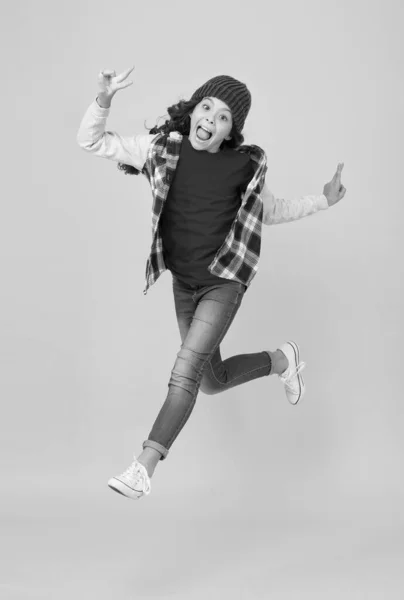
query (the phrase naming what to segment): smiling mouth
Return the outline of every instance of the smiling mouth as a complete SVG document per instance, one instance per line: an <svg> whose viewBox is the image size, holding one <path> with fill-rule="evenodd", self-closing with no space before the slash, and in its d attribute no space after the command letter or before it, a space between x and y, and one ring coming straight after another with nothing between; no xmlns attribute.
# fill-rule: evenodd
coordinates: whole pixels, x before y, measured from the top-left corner
<svg viewBox="0 0 404 600"><path fill-rule="evenodd" d="M199 140L205 142L211 139L212 135L212 133L201 126L198 126L196 130L196 136L198 139ZM199 132L204 132L201 134L202 136L199 135Z"/></svg>

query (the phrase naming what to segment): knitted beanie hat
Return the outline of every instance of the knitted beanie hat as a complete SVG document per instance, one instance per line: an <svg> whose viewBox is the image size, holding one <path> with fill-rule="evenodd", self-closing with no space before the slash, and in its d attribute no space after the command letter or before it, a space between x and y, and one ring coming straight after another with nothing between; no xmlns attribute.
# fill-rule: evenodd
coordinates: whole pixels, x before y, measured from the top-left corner
<svg viewBox="0 0 404 600"><path fill-rule="evenodd" d="M231 110L234 124L237 130L241 133L247 116L251 106L251 95L245 84L229 76L223 75L212 78L194 92L191 99L194 100L201 100L205 97L214 97L219 99L226 103Z"/></svg>

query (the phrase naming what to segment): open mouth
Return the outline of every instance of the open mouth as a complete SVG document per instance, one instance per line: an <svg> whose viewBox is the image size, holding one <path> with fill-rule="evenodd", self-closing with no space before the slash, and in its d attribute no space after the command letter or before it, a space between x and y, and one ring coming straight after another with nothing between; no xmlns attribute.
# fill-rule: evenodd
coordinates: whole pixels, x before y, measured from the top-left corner
<svg viewBox="0 0 404 600"><path fill-rule="evenodd" d="M212 132L208 131L208 130L201 126L198 126L197 130L196 131L196 136L198 139L199 140L204 142L209 140L212 136Z"/></svg>

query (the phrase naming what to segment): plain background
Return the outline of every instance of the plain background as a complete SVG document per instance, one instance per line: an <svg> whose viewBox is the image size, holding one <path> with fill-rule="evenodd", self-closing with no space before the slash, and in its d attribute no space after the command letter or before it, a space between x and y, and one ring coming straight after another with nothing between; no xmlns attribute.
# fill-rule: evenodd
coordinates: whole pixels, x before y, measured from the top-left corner
<svg viewBox="0 0 404 600"><path fill-rule="evenodd" d="M156 598L399 599L404 595L402 346L403 100L403 9L400 0L213 1L127 2L52 1L6 3L1 9L2 81L2 286L1 334L2 394L1 588L3 599ZM80 150L75 139L84 112L97 95L97 72L108 67L120 72L134 64L133 85L115 96L107 127L125 135L145 132L176 100L187 97L213 75L228 74L246 82L254 99L245 130L246 142L261 145L268 154L267 183L276 196L287 199L321 192L341 161L345 163L342 179L348 193L339 205L299 222L264 228L259 271L222 346L222 356L275 348L288 339L298 340L305 363L306 397L297 407L289 406L278 378L262 378L218 396L199 395L193 415L152 479L152 494L136 504L108 490L107 479L123 471L139 451L166 396L169 377L180 343L168 270L144 296L144 270L151 243L151 193L145 178L126 176L111 162Z"/></svg>

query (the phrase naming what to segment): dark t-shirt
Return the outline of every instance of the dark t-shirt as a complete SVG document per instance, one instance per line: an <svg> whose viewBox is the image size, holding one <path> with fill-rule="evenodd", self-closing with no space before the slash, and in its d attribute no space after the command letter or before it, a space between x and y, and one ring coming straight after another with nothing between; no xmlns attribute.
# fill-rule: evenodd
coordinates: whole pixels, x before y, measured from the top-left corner
<svg viewBox="0 0 404 600"><path fill-rule="evenodd" d="M183 136L179 160L163 210L159 223L163 244L163 255L166 266L179 279L191 285L213 285L218 282L223 283L230 281L211 274L208 268L225 239L241 205L241 195L245 190L254 173L249 155L230 149L225 149L215 153L194 150L187 136Z"/></svg>

